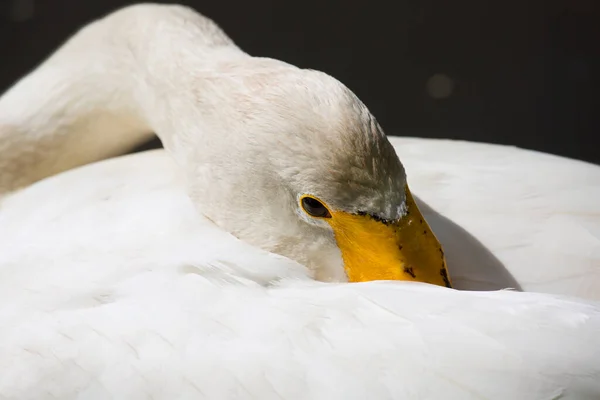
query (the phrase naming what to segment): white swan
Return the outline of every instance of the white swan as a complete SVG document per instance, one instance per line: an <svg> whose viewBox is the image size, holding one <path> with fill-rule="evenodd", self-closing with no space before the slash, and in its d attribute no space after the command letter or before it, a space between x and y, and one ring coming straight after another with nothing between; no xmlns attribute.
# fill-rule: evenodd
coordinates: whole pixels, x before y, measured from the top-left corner
<svg viewBox="0 0 600 400"><path fill-rule="evenodd" d="M62 173L4 198L0 212L0 398L36 399L57 398L287 398L557 399L593 399L600 395L600 304L542 294L507 292L463 292L412 282L319 283L311 279L346 280L350 263L364 273L353 280L371 279L370 271L352 261L370 249L350 236L362 225L371 229L358 238L366 238L389 225L358 215L341 227L314 221L302 212L300 194L316 194L331 207L332 221L339 216L339 204L361 205L359 211L395 212L404 199L395 197L402 174L389 181L384 180L399 164L382 135L366 140L350 121L369 121L365 128L376 128L369 114L343 87L323 74L304 72L272 60L252 59L240 52L211 22L185 7L148 5L129 7L85 28L54 56L0 99L0 181L5 191L89 161L111 155L146 136L150 124L159 134L173 158L159 151L121 157ZM383 152L363 166L359 155L368 150L345 138L365 143L372 139ZM408 153L441 144L405 140L399 150ZM246 241L304 263L310 268L244 243L215 226L215 222ZM341 164L355 154L359 168L325 169L324 161ZM347 232L350 258L339 256L340 232ZM373 177L354 187L351 181L372 167ZM395 262L394 278L407 278L402 263ZM297 87L277 80L281 76L300 77ZM293 197L277 188L294 183ZM592 167L571 165L588 169L590 182L597 178ZM388 264L372 255L369 266ZM389 163L385 171L377 171L378 162ZM435 241L421 242L437 250ZM348 190L356 195L337 198ZM309 213L320 211L308 203ZM482 147L482 151L504 151Z"/></svg>

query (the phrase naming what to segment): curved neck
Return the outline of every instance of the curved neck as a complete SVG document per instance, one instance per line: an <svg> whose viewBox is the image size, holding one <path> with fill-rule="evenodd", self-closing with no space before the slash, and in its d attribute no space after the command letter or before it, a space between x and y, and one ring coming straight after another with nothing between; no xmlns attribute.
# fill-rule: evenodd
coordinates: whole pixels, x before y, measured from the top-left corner
<svg viewBox="0 0 600 400"><path fill-rule="evenodd" d="M203 73L214 72L218 65L249 59L212 21L184 7L137 5L120 10L85 27L40 66L16 84L0 98L0 195L74 167L124 153L157 133L167 149L184 159L185 139L171 134L178 131L178 125L191 122L181 120L180 116L200 117L189 101L193 96L210 98L211 85L197 84ZM191 93L182 93L193 86Z"/></svg>

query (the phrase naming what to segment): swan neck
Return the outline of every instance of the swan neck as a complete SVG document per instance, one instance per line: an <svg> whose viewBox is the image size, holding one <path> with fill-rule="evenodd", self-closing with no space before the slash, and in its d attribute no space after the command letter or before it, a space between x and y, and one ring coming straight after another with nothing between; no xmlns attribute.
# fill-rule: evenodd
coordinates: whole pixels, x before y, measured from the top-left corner
<svg viewBox="0 0 600 400"><path fill-rule="evenodd" d="M200 84L204 75L212 75L217 65L250 57L236 47L230 39L209 19L179 6L151 7L137 5L120 10L83 28L41 65L18 82L0 97L0 195L44 178L81 165L122 154L149 139L155 132L178 161L185 162L187 145L185 135L187 125L211 113L202 109L195 96L210 99L212 86ZM180 131L184 132L183 137L177 137Z"/></svg>

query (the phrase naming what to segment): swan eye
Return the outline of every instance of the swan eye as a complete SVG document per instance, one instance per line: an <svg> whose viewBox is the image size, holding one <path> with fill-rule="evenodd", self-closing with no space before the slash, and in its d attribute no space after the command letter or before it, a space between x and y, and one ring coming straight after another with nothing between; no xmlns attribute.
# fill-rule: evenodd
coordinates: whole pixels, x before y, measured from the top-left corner
<svg viewBox="0 0 600 400"><path fill-rule="evenodd" d="M322 218L331 218L331 214L325 205L320 201L312 197L305 196L301 200L301 205L304 211L308 214L313 217Z"/></svg>

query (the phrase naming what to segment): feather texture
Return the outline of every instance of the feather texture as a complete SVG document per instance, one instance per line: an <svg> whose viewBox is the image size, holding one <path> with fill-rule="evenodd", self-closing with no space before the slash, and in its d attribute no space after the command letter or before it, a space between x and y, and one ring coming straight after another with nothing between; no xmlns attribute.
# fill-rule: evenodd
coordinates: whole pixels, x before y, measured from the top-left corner
<svg viewBox="0 0 600 400"><path fill-rule="evenodd" d="M303 267L288 259L263 252L232 237L198 215L185 193L175 164L159 150L101 162L49 178L4 199L0 213L0 399L251 399L538 399L596 399L600 393L600 304L546 294L507 291L465 292L419 284L381 281L361 284L323 284L309 279ZM397 140L400 153L418 145L437 146L437 141ZM446 143L447 147L467 145Z"/></svg>
<svg viewBox="0 0 600 400"><path fill-rule="evenodd" d="M434 231L444 246L455 285L459 288L486 290L510 287L533 291L572 295L600 301L600 167L588 163L513 147L444 140L402 139L393 138L396 149L408 172L408 178L415 193L427 204L421 206Z"/></svg>

